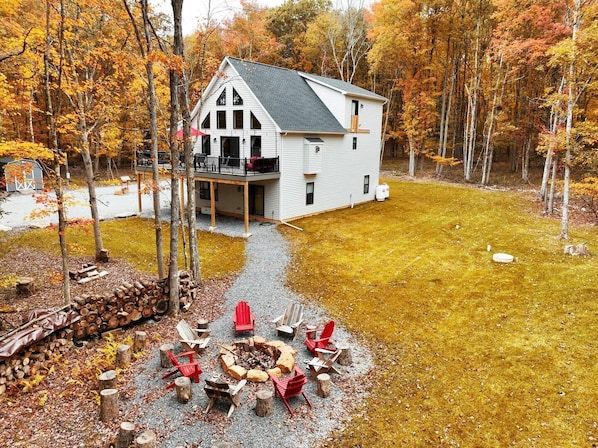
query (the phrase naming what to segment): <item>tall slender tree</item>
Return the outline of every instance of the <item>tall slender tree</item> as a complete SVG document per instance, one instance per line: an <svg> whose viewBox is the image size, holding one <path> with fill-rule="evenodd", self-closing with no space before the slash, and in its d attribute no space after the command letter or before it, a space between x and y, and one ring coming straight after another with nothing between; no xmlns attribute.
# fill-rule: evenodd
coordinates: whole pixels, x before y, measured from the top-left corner
<svg viewBox="0 0 598 448"><path fill-rule="evenodd" d="M171 161L171 208L170 231L169 278L170 295L169 308L169 314L174 316L178 315L180 307L179 300L179 278L178 261L179 223L181 219L180 199L179 190L180 180L179 165L180 153L177 135L179 116L179 89L182 79L183 62L182 53L183 46L182 29L182 12L183 0L172 0L174 39L173 48L175 56L169 68L170 86L170 122L169 137Z"/></svg>
<svg viewBox="0 0 598 448"><path fill-rule="evenodd" d="M149 8L147 0L140 0L141 11L143 26L143 35L140 31L135 18L126 0L122 0L134 29L140 53L145 62L145 67L147 79L147 86L148 98L147 105L149 116L150 124L149 128L150 132L152 165L152 192L154 215L154 223L158 277L165 278L165 272L163 248L163 234L160 199L160 179L158 165L158 119L157 115L158 105L155 82L153 56L153 35L149 15Z"/></svg>

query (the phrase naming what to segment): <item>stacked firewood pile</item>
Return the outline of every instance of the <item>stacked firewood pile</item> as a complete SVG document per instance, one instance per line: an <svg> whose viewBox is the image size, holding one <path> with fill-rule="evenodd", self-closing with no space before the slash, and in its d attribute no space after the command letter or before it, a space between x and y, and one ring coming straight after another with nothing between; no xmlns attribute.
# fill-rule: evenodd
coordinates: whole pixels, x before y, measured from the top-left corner
<svg viewBox="0 0 598 448"><path fill-rule="evenodd" d="M125 282L110 293L93 296L87 295L73 298L73 309L80 314L81 318L70 327L74 330L74 337L78 339L129 325L141 320L166 313L169 305L169 290L168 279L156 282L138 281L131 283ZM179 298L181 308L187 309L195 298L197 287L187 272L181 272L179 276Z"/></svg>
<svg viewBox="0 0 598 448"><path fill-rule="evenodd" d="M13 355L5 359L0 359L0 395L17 382L30 379L36 375L45 375L51 366L54 355L66 352L73 347L73 339L80 339L107 331L137 323L145 319L166 313L169 305L169 285L167 279L160 281L136 281L132 283L124 283L109 293L74 297L71 312L78 314L79 318L68 326L54 332L39 341L15 351ZM179 296L181 309L188 309L195 298L198 287L187 272L183 271L179 275ZM19 331L31 326L31 322L13 331L12 345L19 342ZM6 336L0 343L9 343Z"/></svg>
<svg viewBox="0 0 598 448"><path fill-rule="evenodd" d="M30 346L20 353L0 362L0 395L4 394L7 388L18 381L40 375L45 375L50 369L53 364L53 359L58 355L68 352L73 346L73 331L69 329L62 329L57 332Z"/></svg>
<svg viewBox="0 0 598 448"><path fill-rule="evenodd" d="M196 297L197 291L197 286L193 280L189 271L180 271L178 275L179 283L179 291L180 309L187 311ZM169 297L169 289L168 280L165 279L157 283L162 289L165 296Z"/></svg>

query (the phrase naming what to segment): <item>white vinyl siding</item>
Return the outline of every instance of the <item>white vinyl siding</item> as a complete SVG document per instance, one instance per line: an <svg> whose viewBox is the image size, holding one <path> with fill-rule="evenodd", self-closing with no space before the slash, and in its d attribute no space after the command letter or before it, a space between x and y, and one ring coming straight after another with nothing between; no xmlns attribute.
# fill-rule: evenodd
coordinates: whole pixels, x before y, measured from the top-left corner
<svg viewBox="0 0 598 448"><path fill-rule="evenodd" d="M193 123L201 123L207 114L211 112L212 120L212 127L209 131L212 140L211 145L211 155L220 156L220 142L222 136L239 137L239 157L242 159L251 157L250 138L253 134L261 136L262 152L262 157L279 157L279 150L276 139L278 132L277 128L271 118L263 109L261 105L242 80L235 82L230 80L239 77L231 67L227 65L224 76L219 78L213 86L213 91L219 94L226 86L226 106L216 106L217 96L208 93L201 110L199 120L194 119ZM217 110L227 110L227 129L216 129L215 119ZM244 117L243 124L243 129L233 129L233 110L243 110ZM250 111L254 114L261 124L261 129L250 129ZM243 100L243 105L233 105L233 87ZM194 148L194 152L201 152L201 140L197 138ZM217 141L213 142L215 137Z"/></svg>
<svg viewBox="0 0 598 448"><path fill-rule="evenodd" d="M313 133L283 133L231 65L223 64L224 76L214 78L208 87L200 113L193 116L192 126L210 134L212 156L219 156L222 137L237 137L239 141L239 155L242 159L251 157L251 136L261 136L261 156L266 157L279 157L280 178L272 180L249 180L255 185L264 186L264 218L282 221L345 207L374 200L376 187L379 182L379 159L382 116L382 102L344 94L334 89L309 81L310 86L345 129L351 128L352 100L359 101L359 129L370 131L356 134L348 132L343 135L333 135ZM243 187L228 184L219 184L217 208L221 211L243 216ZM323 140L321 167L304 175L305 137L318 137ZM225 110L227 114L227 129L216 129L216 110ZM243 129L233 129L233 110L243 110ZM314 183L314 203L306 206L306 185L309 181ZM211 130L203 130L198 126L209 112L211 116ZM225 106L216 106L216 100L225 87L227 94ZM243 100L243 105L233 105L233 87ZM261 124L261 129L251 129L251 112ZM209 207L209 201L197 199L197 208ZM365 176L369 176L369 192L364 194ZM194 151L201 152L201 138L197 138ZM357 136L357 149L353 150L353 140Z"/></svg>
<svg viewBox="0 0 598 448"><path fill-rule="evenodd" d="M303 165L303 152L304 135L289 135L283 138L283 156L281 160L281 216L283 220L306 215L349 206L361 202L374 200L374 189L370 188L370 194L363 194L364 175L370 175L370 185L375 185L378 181L378 172L379 168L376 148L372 144L368 154L360 139L360 146L364 150L356 151L351 151L352 135L348 134L344 136L316 135L324 141L323 146L322 172L312 175L304 175L300 169ZM307 182L314 182L314 203L310 205L305 205L306 187Z"/></svg>

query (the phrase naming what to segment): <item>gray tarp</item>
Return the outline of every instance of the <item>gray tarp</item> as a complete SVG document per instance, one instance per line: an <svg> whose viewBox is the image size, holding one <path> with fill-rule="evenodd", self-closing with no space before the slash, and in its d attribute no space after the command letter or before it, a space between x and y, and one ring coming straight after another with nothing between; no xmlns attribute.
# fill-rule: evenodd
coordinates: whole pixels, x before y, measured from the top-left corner
<svg viewBox="0 0 598 448"><path fill-rule="evenodd" d="M0 342L0 360L9 358L32 344L41 340L60 329L69 326L80 318L79 314L72 310L58 312L51 310L31 310L23 315L23 326L12 334Z"/></svg>

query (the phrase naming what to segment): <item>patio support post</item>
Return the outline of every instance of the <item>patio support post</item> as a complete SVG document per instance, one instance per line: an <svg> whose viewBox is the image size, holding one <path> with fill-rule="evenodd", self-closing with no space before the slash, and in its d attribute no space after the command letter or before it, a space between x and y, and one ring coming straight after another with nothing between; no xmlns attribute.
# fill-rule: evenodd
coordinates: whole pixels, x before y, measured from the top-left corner
<svg viewBox="0 0 598 448"><path fill-rule="evenodd" d="M210 180L210 205L211 219L211 223L210 230L214 230L216 227L215 215L216 211L215 200L214 193L215 195L214 182Z"/></svg>
<svg viewBox="0 0 598 448"><path fill-rule="evenodd" d="M139 213L142 213L142 203L141 180L141 174L137 173L137 193L138 205L138 209Z"/></svg>
<svg viewBox="0 0 598 448"><path fill-rule="evenodd" d="M246 181L243 186L244 202L244 227L245 231L244 236L246 238L252 235L249 232L249 183Z"/></svg>
<svg viewBox="0 0 598 448"><path fill-rule="evenodd" d="M185 177L181 177L181 181L179 183L180 187L179 202L180 200L180 209L181 213L182 225L184 225L185 201L185 182L182 182L182 180L186 178Z"/></svg>

